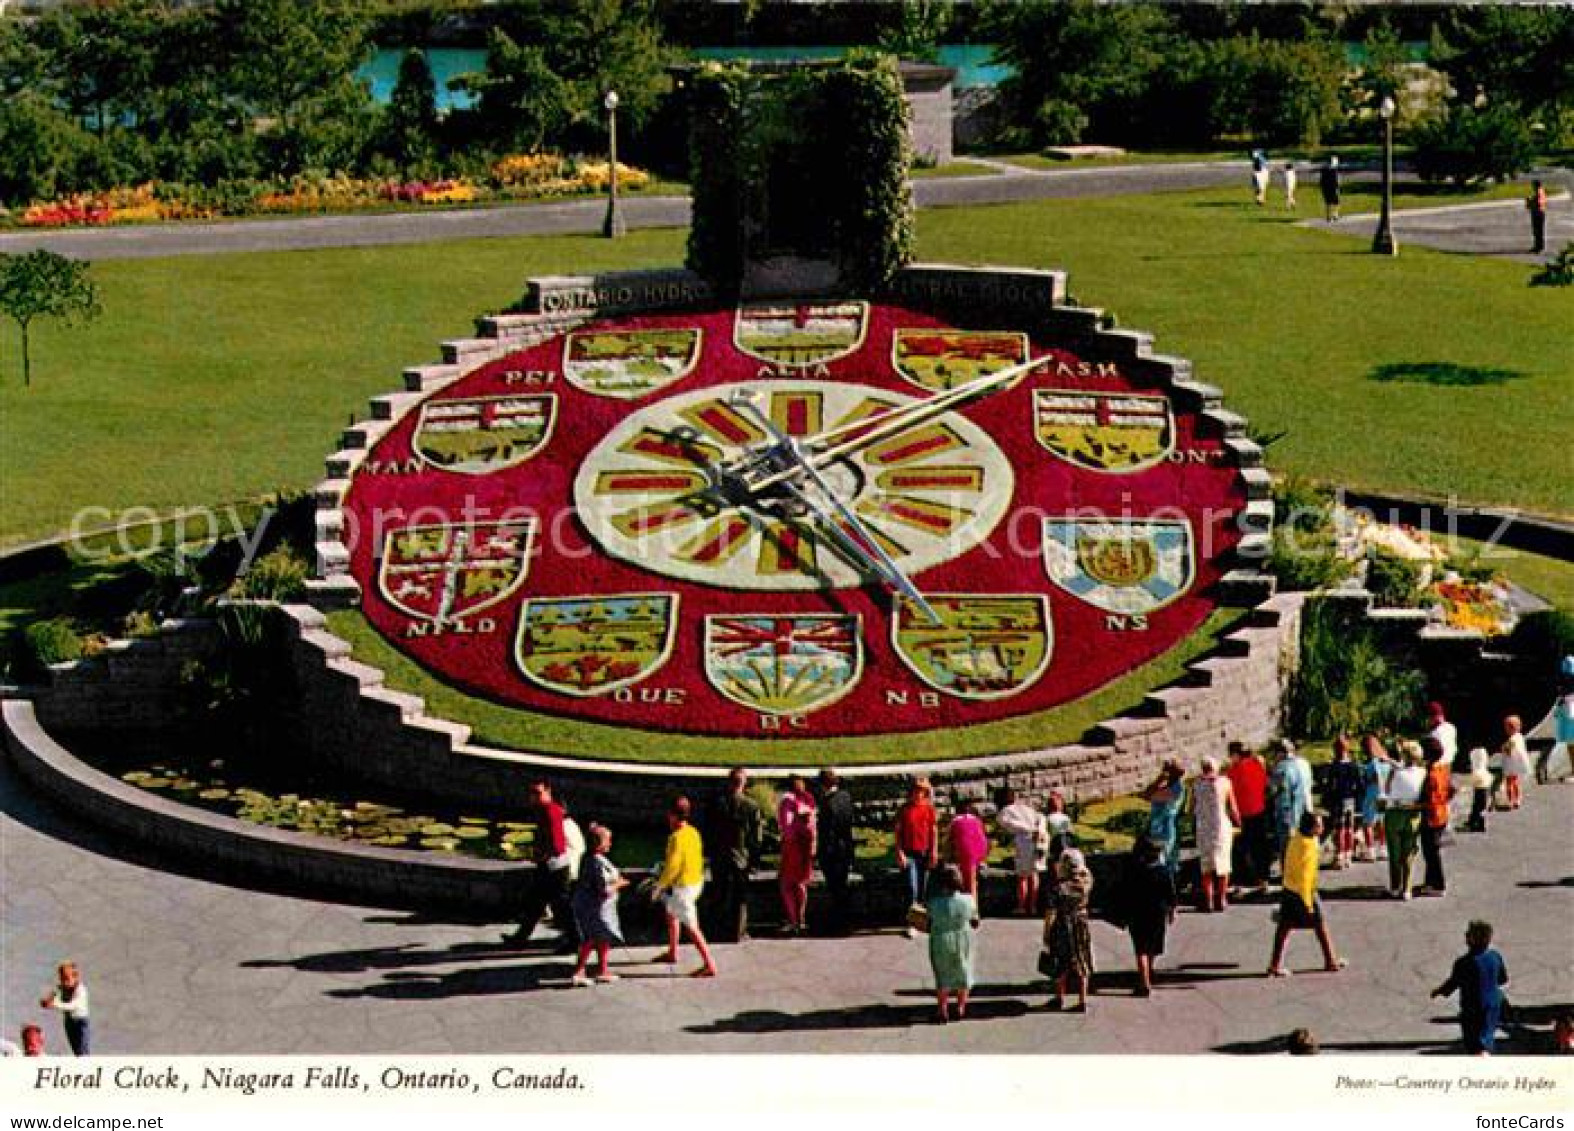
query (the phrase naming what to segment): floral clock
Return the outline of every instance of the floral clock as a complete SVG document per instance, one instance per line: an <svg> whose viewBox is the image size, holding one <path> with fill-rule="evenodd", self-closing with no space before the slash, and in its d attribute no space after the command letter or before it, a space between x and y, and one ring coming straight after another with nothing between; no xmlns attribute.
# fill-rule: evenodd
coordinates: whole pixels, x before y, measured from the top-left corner
<svg viewBox="0 0 1574 1131"><path fill-rule="evenodd" d="M596 318L492 360L429 394L380 434L355 468L343 501L349 564L366 618L399 649L448 683L520 710L653 731L733 738L880 736L986 724L1043 711L1080 697L1177 645L1206 620L1241 534L1248 487L1222 428L1137 367L1086 356L1003 318L969 317L962 326L904 305L816 299Z"/></svg>

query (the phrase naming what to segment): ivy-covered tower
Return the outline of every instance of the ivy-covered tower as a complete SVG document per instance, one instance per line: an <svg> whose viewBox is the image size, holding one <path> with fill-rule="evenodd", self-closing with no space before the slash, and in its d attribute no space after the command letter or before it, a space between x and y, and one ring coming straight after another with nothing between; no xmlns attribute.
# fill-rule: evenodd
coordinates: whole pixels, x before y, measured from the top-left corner
<svg viewBox="0 0 1574 1131"><path fill-rule="evenodd" d="M808 260L831 264L845 288L865 292L880 290L910 258L913 233L909 172L911 148L902 83L894 56L856 55L839 62L777 66L704 66L687 72L683 81L689 93L693 218L686 263L724 294L738 293L752 273L775 261Z"/></svg>

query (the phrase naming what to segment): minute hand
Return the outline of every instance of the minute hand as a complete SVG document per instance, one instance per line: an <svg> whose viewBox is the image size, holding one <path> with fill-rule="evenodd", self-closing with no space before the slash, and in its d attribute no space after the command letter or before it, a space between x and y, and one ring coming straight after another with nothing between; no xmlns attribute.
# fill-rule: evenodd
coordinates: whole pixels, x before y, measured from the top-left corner
<svg viewBox="0 0 1574 1131"><path fill-rule="evenodd" d="M799 446L810 450L802 464L782 469L747 484L750 490L756 492L805 476L810 468L817 470L859 450L906 431L961 404L996 391L1043 363L1047 359L1039 358L992 373L908 406L879 416L839 426L815 436L799 439Z"/></svg>

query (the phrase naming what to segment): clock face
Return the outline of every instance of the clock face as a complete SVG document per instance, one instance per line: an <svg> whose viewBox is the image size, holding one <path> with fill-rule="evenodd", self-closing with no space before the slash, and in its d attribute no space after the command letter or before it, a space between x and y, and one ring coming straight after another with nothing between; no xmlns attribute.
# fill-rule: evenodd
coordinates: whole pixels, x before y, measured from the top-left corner
<svg viewBox="0 0 1574 1131"><path fill-rule="evenodd" d="M732 737L879 735L984 724L1040 711L1076 699L1174 646L1206 619L1221 559L1236 543L1245 490L1219 436L1196 415L1112 363L1079 356L1008 326L956 328L917 310L855 302L804 302L600 320L490 363L428 396L380 438L357 469L345 504L352 566L369 620L398 647L447 681L518 709L652 730Z"/></svg>

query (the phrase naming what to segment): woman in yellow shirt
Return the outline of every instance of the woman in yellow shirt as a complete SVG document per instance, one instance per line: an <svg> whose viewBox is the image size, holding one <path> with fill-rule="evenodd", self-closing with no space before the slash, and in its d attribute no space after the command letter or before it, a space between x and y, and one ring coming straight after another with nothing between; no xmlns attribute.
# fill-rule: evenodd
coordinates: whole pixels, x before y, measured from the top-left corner
<svg viewBox="0 0 1574 1131"><path fill-rule="evenodd" d="M1285 976L1290 972L1282 965L1291 930L1309 928L1313 930L1322 950L1327 971L1337 971L1347 964L1337 956L1323 916L1321 903L1316 894L1319 869L1320 839L1323 829L1322 816L1314 811L1307 811L1302 817L1297 832L1293 833L1285 850L1283 866L1283 890L1278 915L1272 955L1267 974L1276 977Z"/></svg>
<svg viewBox="0 0 1574 1131"><path fill-rule="evenodd" d="M687 797L678 796L667 814L670 832L666 847L663 868L656 881L655 895L663 904L667 920L668 944L666 951L656 960L669 964L677 962L681 927L687 930L702 960L702 966L690 975L696 977L715 977L717 970L699 923L698 902L704 880L704 864L701 837L689 821L693 810Z"/></svg>

